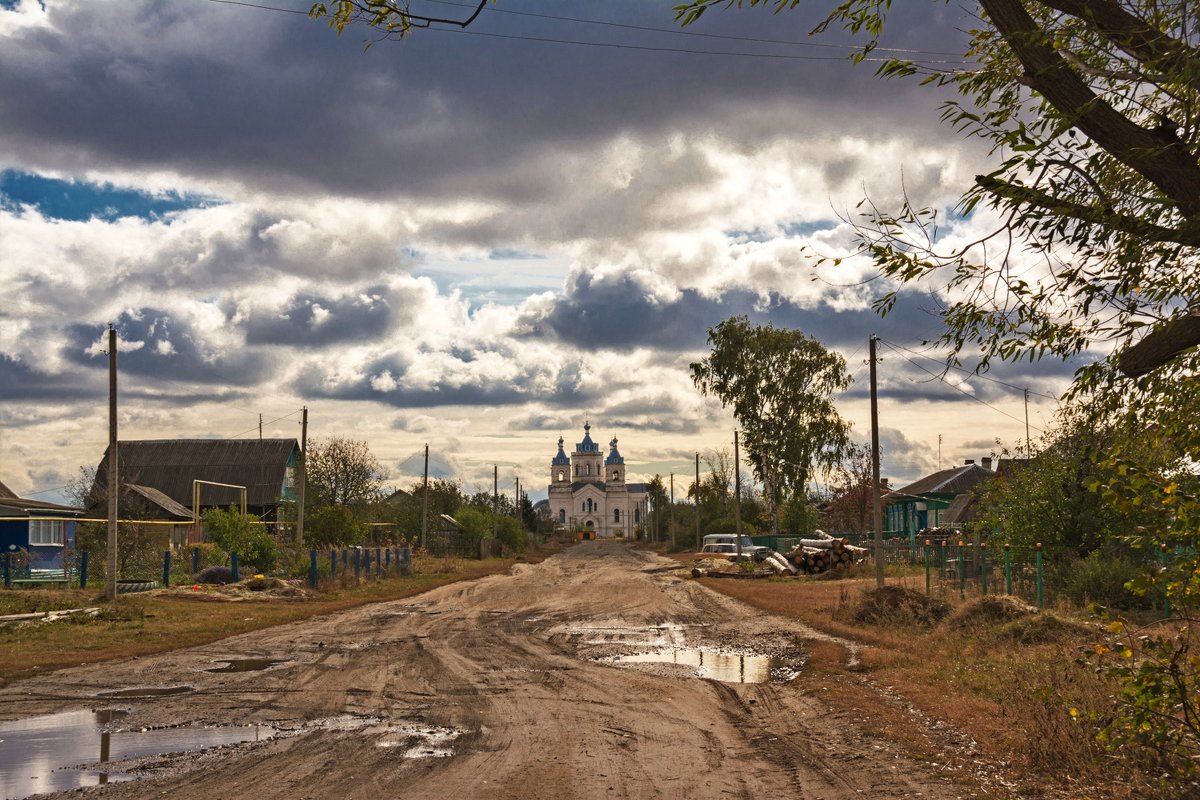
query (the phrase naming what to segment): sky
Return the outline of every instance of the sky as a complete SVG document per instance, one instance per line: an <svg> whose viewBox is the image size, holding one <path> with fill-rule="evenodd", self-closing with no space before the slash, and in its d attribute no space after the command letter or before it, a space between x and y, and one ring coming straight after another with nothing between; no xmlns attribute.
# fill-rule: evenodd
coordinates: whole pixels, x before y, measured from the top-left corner
<svg viewBox="0 0 1200 800"><path fill-rule="evenodd" d="M983 211L955 216L954 203L992 157L937 120L946 90L874 77L875 63L851 64L852 38L837 32L811 38L823 2L781 15L762 8L715 10L681 31L666 0L498 0L465 31L442 26L366 46L373 32L353 25L340 34L306 15L307 0L237 3L214 0L0 0L0 479L20 495L55 501L81 467L98 465L108 442L107 326L117 328L121 439L258 437L300 437L301 408L309 409L309 438L340 436L366 441L395 487L419 478L426 443L432 476L459 479L468 490L490 489L494 464L505 492L518 477L534 499L544 497L558 437L572 450L586 420L601 444L617 436L632 481L676 472L679 493L690 484L695 454L732 446L731 411L695 391L687 366L706 355L707 329L736 314L802 331L845 357L855 385L836 400L859 442L869 440L867 341L880 336L879 401L882 473L896 484L1024 442L1052 426L1057 401L1078 363L999 364L983 378L956 371L940 377L937 308L946 291L935 283L903 287L895 310L881 319L870 304L892 288L854 248L853 227L861 200L892 209L905 197L940 211L942 242L966 241L996 223ZM911 2L893 14L882 43L936 68L954 68L971 21L959 4ZM414 0L413 9L446 16L470 13L461 3Z"/></svg>

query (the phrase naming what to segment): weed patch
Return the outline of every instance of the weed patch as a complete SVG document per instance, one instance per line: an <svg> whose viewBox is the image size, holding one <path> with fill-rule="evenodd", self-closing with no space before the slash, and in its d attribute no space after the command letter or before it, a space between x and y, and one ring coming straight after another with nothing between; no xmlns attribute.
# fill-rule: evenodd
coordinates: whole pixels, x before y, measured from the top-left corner
<svg viewBox="0 0 1200 800"><path fill-rule="evenodd" d="M853 612L854 621L864 624L887 626L916 626L928 628L934 626L950 612L950 606L943 601L928 597L923 593L900 586L887 585L864 592Z"/></svg>

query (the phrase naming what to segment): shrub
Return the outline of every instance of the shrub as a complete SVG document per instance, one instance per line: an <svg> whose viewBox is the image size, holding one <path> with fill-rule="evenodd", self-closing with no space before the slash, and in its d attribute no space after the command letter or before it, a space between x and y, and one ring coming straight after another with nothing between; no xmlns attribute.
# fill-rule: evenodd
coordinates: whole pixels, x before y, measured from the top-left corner
<svg viewBox="0 0 1200 800"><path fill-rule="evenodd" d="M240 564L261 572L271 571L278 559L278 545L264 526L255 524L258 520L252 515L243 515L231 506L227 511L220 509L211 509L205 512L203 519L205 529L213 542L227 552L238 554Z"/></svg>
<svg viewBox="0 0 1200 800"><path fill-rule="evenodd" d="M1062 593L1073 603L1081 607L1094 603L1105 607L1125 610L1144 609L1152 607L1152 598L1137 595L1126 589L1126 584L1141 576L1143 567L1124 554L1106 555L1099 551L1095 551L1085 558L1071 562L1066 568L1062 577Z"/></svg>
<svg viewBox="0 0 1200 800"><path fill-rule="evenodd" d="M921 592L894 585L881 587L865 592L854 614L854 618L861 623L880 625L916 625L924 627L932 627L948 614L950 609L949 605L943 601L929 598Z"/></svg>
<svg viewBox="0 0 1200 800"><path fill-rule="evenodd" d="M232 582L232 572L230 567L222 565L212 565L203 569L196 577L196 582L203 584L227 584Z"/></svg>

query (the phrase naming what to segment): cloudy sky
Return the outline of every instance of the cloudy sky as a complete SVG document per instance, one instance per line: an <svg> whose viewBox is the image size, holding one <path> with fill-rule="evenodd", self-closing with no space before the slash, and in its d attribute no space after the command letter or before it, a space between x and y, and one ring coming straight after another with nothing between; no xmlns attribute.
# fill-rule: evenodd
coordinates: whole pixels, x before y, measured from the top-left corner
<svg viewBox="0 0 1200 800"><path fill-rule="evenodd" d="M885 340L879 372L884 474L905 482L938 467L948 465L1023 441L1026 386L1033 434L1048 425L1073 365L1003 366L989 374L1003 383L952 372L944 382L922 343L938 334L938 285L907 288L895 312L880 320L869 304L888 288L860 258L817 269L812 254L851 255L854 208L864 198L893 207L904 192L922 204L947 210L986 163L986 152L936 122L942 95L913 81L878 81L871 64L851 65L844 36L808 37L815 15L754 9L712 12L683 32L673 22L672 0L499 0L465 31L441 28L363 48L371 32L350 27L340 36L306 15L308 0L264 0L257 5L209 0L0 0L0 479L19 493L51 500L81 465L97 465L107 444L107 361L102 340L110 322L120 334L121 438L256 437L261 413L264 436L299 437L300 408L309 407L311 435L366 439L396 485L410 484L428 442L434 472L483 489L498 463L504 488L518 475L534 497L543 496L557 437L576 443L588 418L599 442L618 436L632 476L691 474L693 453L731 445L733 417L692 388L686 365L705 354L706 329L735 314L802 330L845 355L857 381L838 403L860 438L868 437L866 342L873 331ZM913 2L893 19L884 43L932 66L952 67L970 19L957 4ZM991 222L981 213L943 226L948 242L985 229ZM460 2L414 1L414 8L445 16L466 14Z"/></svg>

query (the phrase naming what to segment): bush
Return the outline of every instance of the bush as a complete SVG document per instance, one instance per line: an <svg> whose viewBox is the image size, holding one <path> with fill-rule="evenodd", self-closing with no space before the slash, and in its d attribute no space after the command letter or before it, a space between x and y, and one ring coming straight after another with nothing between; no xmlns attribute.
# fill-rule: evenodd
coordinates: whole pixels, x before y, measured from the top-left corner
<svg viewBox="0 0 1200 800"><path fill-rule="evenodd" d="M1145 609L1152 607L1152 598L1137 595L1126 589L1126 584L1142 575L1143 567L1124 554L1106 555L1097 550L1085 558L1069 563L1062 574L1062 592L1071 602L1080 607L1094 603L1105 607L1124 610Z"/></svg>
<svg viewBox="0 0 1200 800"><path fill-rule="evenodd" d="M304 534L305 546L311 549L324 549L336 547L353 546L360 544L364 537L364 528L349 508L343 505L328 505L317 508L306 520Z"/></svg>
<svg viewBox="0 0 1200 800"><path fill-rule="evenodd" d="M220 509L209 509L203 516L204 526L211 540L226 552L238 554L240 564L260 572L271 571L278 559L278 545L263 525L254 524L259 521L252 515L243 515L231 506L227 511Z"/></svg>
<svg viewBox="0 0 1200 800"><path fill-rule="evenodd" d="M213 565L203 569L196 577L196 582L202 584L227 584L232 582L232 572L230 567L222 565Z"/></svg>

